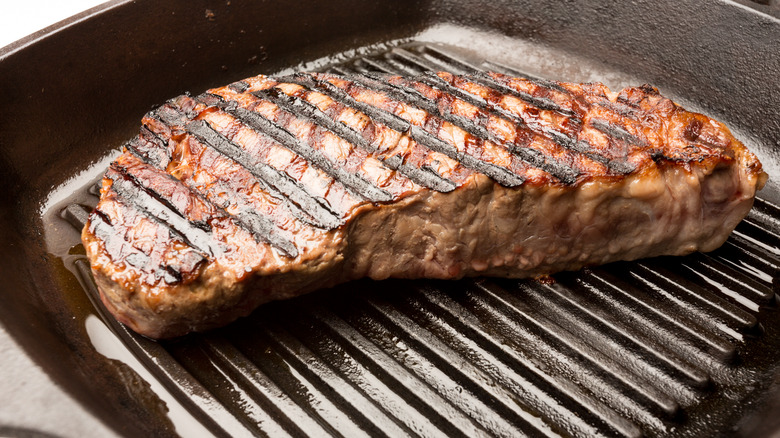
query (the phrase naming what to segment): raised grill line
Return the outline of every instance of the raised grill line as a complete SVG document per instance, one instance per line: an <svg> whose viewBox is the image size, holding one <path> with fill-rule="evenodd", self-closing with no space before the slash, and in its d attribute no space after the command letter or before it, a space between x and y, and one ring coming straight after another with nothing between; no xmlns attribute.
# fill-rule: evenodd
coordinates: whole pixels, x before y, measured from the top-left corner
<svg viewBox="0 0 780 438"><path fill-rule="evenodd" d="M89 219L90 214L90 210L83 206L78 204L68 204L61 212L60 216L67 221L77 230L82 230Z"/></svg>
<svg viewBox="0 0 780 438"><path fill-rule="evenodd" d="M657 414L671 419L678 413L680 408L676 400L627 369L617 360L588 345L582 338L582 332L570 332L556 321L547 317L543 314L527 311L524 305L518 305L519 299L495 283L487 281L476 281L476 286L481 293L473 294L471 299L490 309L494 317L501 320L517 333L526 333L524 335L501 332L503 336L512 337L512 342L532 346L535 351L553 351L556 358L560 355L563 359L551 359L564 364L580 381L582 386L589 387L596 397L600 397L613 409L624 414L632 414L647 422L654 423L658 422Z"/></svg>
<svg viewBox="0 0 780 438"><path fill-rule="evenodd" d="M278 195L282 195L288 199L314 220L314 225L323 228L332 229L340 226L341 220L338 214L331 210L324 200L320 200L310 194L293 179L286 174L262 162L257 162L242 150L240 146L234 143L215 130L206 121L198 120L187 124L186 130L205 145L210 147L244 167L257 178L276 190Z"/></svg>
<svg viewBox="0 0 780 438"><path fill-rule="evenodd" d="M689 402L696 396L692 389L701 390L710 386L710 377L700 369L683 360L679 360L679 355L669 350L666 345L647 341L647 334L635 330L631 325L623 323L622 310L610 305L612 301L600 294L595 296L599 301L586 301L582 298L586 294L575 294L571 283L566 284L562 282L554 285L545 285L542 292L522 284L518 289L529 295L535 304L546 306L557 314L562 320L567 320L575 326L575 330L591 334L594 347L609 351L622 350L628 357L625 363L649 381L662 385L665 391L679 394ZM600 292L592 286L580 281L575 281L589 292ZM608 313L605 309L611 309L612 313Z"/></svg>
<svg viewBox="0 0 780 438"><path fill-rule="evenodd" d="M297 404L261 370L235 346L226 339L216 335L202 337L203 349L212 359L209 364L219 368L223 374L232 376L234 382L238 383L254 401L262 400L258 407L264 410L265 406L272 405L268 414L284 431L292 436L325 436L333 432L326 429L306 411Z"/></svg>
<svg viewBox="0 0 780 438"><path fill-rule="evenodd" d="M372 145L358 132L352 128L331 118L314 105L296 96L292 96L274 88L275 89L257 91L252 93L257 96L273 102L298 117L306 118L327 129L344 140L371 153L376 152L376 147ZM404 164L400 157L381 158L377 157L383 164L420 185L441 192L448 192L454 190L456 186L452 181L439 175L430 169L424 168L418 168Z"/></svg>
<svg viewBox="0 0 780 438"><path fill-rule="evenodd" d="M418 306L422 308L431 305L435 307L433 314L446 316L438 318L433 325L447 327L450 332L468 334L460 339L464 346L470 350L479 352L480 357L488 358L490 363L514 363L525 369L527 374L519 373L502 372L502 376L516 381L521 376L560 405L546 403L552 411L564 410L574 414L582 420L580 433L593 434L587 429L596 427L600 430L606 426L624 436L639 436L641 432L634 422L622 416L598 397L592 397L579 386L565 378L561 378L540 368L527 354L511 347L506 343L488 333L475 315L440 289L419 288L420 295L427 303Z"/></svg>
<svg viewBox="0 0 780 438"><path fill-rule="evenodd" d="M410 52L401 48L395 48L391 53L393 59L400 58L402 63L415 65L417 70L416 75L421 73L427 75L435 73L442 70L442 68L438 67L442 62L434 62L429 59ZM455 73L451 68L445 68L444 70L451 73Z"/></svg>
<svg viewBox="0 0 780 438"><path fill-rule="evenodd" d="M698 277L706 283L714 288L719 289L722 294L727 296L750 311L757 312L759 311L760 307L758 303L753 297L749 297L743 294L739 287L735 289L727 286L713 278L690 266L683 264L682 266L688 269L691 274ZM740 273L740 275L745 276L745 273ZM733 268L729 264L727 268ZM740 293L736 291L740 289ZM746 290L750 290L748 287Z"/></svg>
<svg viewBox="0 0 780 438"><path fill-rule="evenodd" d="M754 203L753 209L749 212L748 217L759 228L766 232L769 232L778 238L778 234L775 232L771 232L768 230L776 230L780 229L780 208L772 203L764 199L757 198Z"/></svg>
<svg viewBox="0 0 780 438"><path fill-rule="evenodd" d="M756 258L762 260L767 264L769 268L768 272L774 271L780 274L780 255L777 254L778 249L767 245L763 242L746 235L737 228L729 237L729 242L738 248L753 255Z"/></svg>
<svg viewBox="0 0 780 438"><path fill-rule="evenodd" d="M691 303L679 299L679 291L692 292L686 289L679 283L675 284L657 280L653 281L651 277L644 272L642 276L633 270L629 274L641 283L637 287L650 291L648 299L658 303L659 310L670 317L681 309L685 311L682 316L678 316L674 319L682 320L683 326L690 328L692 332L697 333L699 338L707 339L713 342L731 342L730 338L738 341L743 339L738 330L731 327L729 323L733 325L733 321L729 321L724 315L718 314L716 309L708 306L703 302L699 302L697 307L695 300ZM730 356L725 356L726 361ZM731 344L735 351L735 346Z"/></svg>
<svg viewBox="0 0 780 438"><path fill-rule="evenodd" d="M707 322L716 322L724 318L730 320L731 324L743 329L750 329L755 327L757 320L755 316L739 307L726 301L710 292L707 288L702 287L687 279L680 273L671 271L644 261L639 261L635 264L643 271L642 278L653 277L653 283L657 285L659 291L665 295L669 295L678 306L685 307L688 311L699 315L701 320ZM695 306L691 301L701 303ZM717 312L723 316L712 315ZM706 311L705 306L711 309Z"/></svg>
<svg viewBox="0 0 780 438"><path fill-rule="evenodd" d="M399 358L397 352L387 351L388 346L367 337L373 337L377 332L365 334L340 317L328 310L324 311L317 309L316 313L312 312L312 316L319 320L324 324L353 351L366 367L377 370L391 380L391 384L400 383L389 388L406 398L408 403L415 406L417 411L424 415L440 428L435 435L454 436L477 436L486 434L485 428L490 429L490 425L479 421L476 417L485 411L474 412L463 408L462 404L449 399L443 386L432 385L427 380L425 365L412 359L411 363ZM537 432L531 427L513 422L510 428L528 433ZM533 422L538 420L524 412L527 421ZM425 430L423 436L430 435L428 424L424 424ZM423 361L429 361L431 357L421 354ZM452 379L451 373L445 373L445 380ZM403 351L418 356L412 351L405 347ZM420 388L416 393L409 391L408 388ZM537 429L543 430L544 424L536 424ZM462 392L468 394L469 388L464 387ZM451 384L458 385L454 379Z"/></svg>
<svg viewBox="0 0 780 438"><path fill-rule="evenodd" d="M79 259L74 262L87 295L97 312L101 320L105 322L135 356L185 408L205 424L210 432L219 437L233 438L256 436L240 422L221 403L215 403L215 398L199 381L171 356L169 349L162 344L134 334L110 315L100 301L100 294L91 274L87 259Z"/></svg>
<svg viewBox="0 0 780 438"><path fill-rule="evenodd" d="M282 127L258 113L241 107L233 107L228 104L221 108L226 112L257 132L273 139L305 159L315 167L320 169L352 191L366 199L372 202L388 202L393 200L392 194L373 185L358 175L348 172L341 167L335 165L320 151L302 142L294 135Z"/></svg>
<svg viewBox="0 0 780 438"><path fill-rule="evenodd" d="M761 280L766 284L771 285L775 276L780 272L780 267L770 254L766 253L761 253L757 254L746 247L735 242L738 240L731 236L719 249L710 254L715 258L724 261L746 272L751 276Z"/></svg>
<svg viewBox="0 0 780 438"><path fill-rule="evenodd" d="M681 267L686 268L688 272L693 273L707 284L712 292L730 298L729 302L735 303L753 313L757 312L759 304L768 304L773 298L775 294L771 285L766 285L755 278L747 275L725 260L720 260L705 254L698 254L681 263Z"/></svg>
<svg viewBox="0 0 780 438"><path fill-rule="evenodd" d="M218 365L215 361L221 361L218 357L211 356L207 359L211 362L210 376L215 377L220 381L220 385L213 385L207 389L214 391L214 398L223 404L233 407L240 407L240 410L236 409L231 410L236 419L244 424L247 429L253 430L254 436L277 437L294 437L288 430L295 431L299 437L302 433L286 424L287 428L280 422L285 418L273 409L267 409L267 405L264 406L263 399L257 397L257 392L247 391L243 384L243 379L231 370ZM229 388L226 392L224 388Z"/></svg>
<svg viewBox="0 0 780 438"><path fill-rule="evenodd" d="M623 307L632 313L636 319L643 322L643 326L654 328L657 337L669 339L669 344L683 351L683 357L702 357L702 363L709 362L707 355L715 356L719 361L729 361L733 359L736 353L734 345L720 337L709 336L707 332L702 330L695 330L691 327L692 323L689 319L687 324L680 323L677 318L662 311L652 304L648 298L639 294L628 293L625 283L615 276L606 273L600 274L592 273L589 277L590 281L595 280L601 284L601 289L609 289L615 292L613 296L615 305Z"/></svg>
<svg viewBox="0 0 780 438"><path fill-rule="evenodd" d="M753 219L748 217L740 223L732 234L742 239L759 248L761 252L767 252L776 257L780 257L780 236L768 230L763 229L761 225L757 224Z"/></svg>
<svg viewBox="0 0 780 438"><path fill-rule="evenodd" d="M450 113L442 113L439 109L437 103L422 95L411 87L392 84L383 76L368 73L346 77L360 86L371 90L385 93L394 99L407 103L427 111L429 114L460 128L480 140L486 140L501 146L513 153L525 162L550 174L565 184L575 184L578 173L575 169L564 165L544 156L541 152L531 148L518 148L513 144L497 137L484 128L468 118Z"/></svg>
<svg viewBox="0 0 780 438"><path fill-rule="evenodd" d="M476 340L474 334L479 338L480 332L470 333L463 337L458 336L456 340L465 345L470 351L495 367L485 370L464 358L449 341L445 342L427 328L416 322L408 312L402 313L391 304L372 298L365 298L366 303L373 307L378 314L391 325L393 333L405 333L406 345L413 344L416 351L413 363L417 364L424 360L430 362L430 366L446 376L438 385L451 379L453 384L468 383L467 389L475 396L481 391L489 393L500 405L486 405L471 415L477 421L483 420L486 412L499 412L509 408L512 415L521 418L540 431L544 431L547 426L545 420L549 420L557 414L563 414L570 420L564 429L569 433L593 436L597 431L615 424L602 418L603 409L598 413L589 413L582 400L572 395L568 388L563 389L553 383L546 374L517 353L492 343L483 338ZM485 348L485 343L490 350L497 348L510 357L513 366L509 367L492 352ZM434 323L446 330L457 332L448 322L437 318ZM457 396L450 402L469 413L475 409L459 403ZM531 417L522 409L511 409L514 403L531 408ZM421 307L415 298L409 297L416 309ZM416 373L426 373L426 369L420 364ZM421 290L417 292L428 298L428 291ZM454 368L449 370L441 368L441 363ZM492 386L478 383L494 381ZM539 416L541 421L534 421L533 416ZM425 315L431 314L424 310L418 311Z"/></svg>
<svg viewBox="0 0 780 438"><path fill-rule="evenodd" d="M350 69L361 73L369 71L379 71L379 72L391 74L396 73L390 68L388 68L383 65L375 60L368 58L363 57L351 64ZM352 72L347 73L351 74Z"/></svg>
<svg viewBox="0 0 780 438"><path fill-rule="evenodd" d="M345 380L343 376L336 372L313 351L286 329L273 322L266 325L267 329L266 333L278 349L279 354L283 356L290 367L296 370L293 374L299 375L299 381L307 381L311 390L319 392L322 396L318 398L320 404L326 401L335 408L334 413L351 417L350 423L343 420L333 426L346 436L402 436L409 433L403 427L397 424L371 400ZM359 420L355 421L356 416Z"/></svg>
<svg viewBox="0 0 780 438"><path fill-rule="evenodd" d="M342 89L326 81L320 80L305 73L298 73L290 77L279 79L281 81L293 83L309 87L315 87L324 92L336 101L360 111L392 129L402 133L408 133L413 140L433 151L441 153L467 167L491 177L500 184L509 187L519 186L524 182L523 178L502 167L481 160L473 156L460 152L453 146L429 133L423 129L387 111L359 102Z"/></svg>
<svg viewBox="0 0 780 438"><path fill-rule="evenodd" d="M465 414L432 390L426 383L410 371L404 368L357 329L327 308L322 307L310 310L308 314L328 329L339 347L333 354L349 355L350 359L362 369L361 376L366 382L360 385L372 385L371 395L375 398L379 397L387 412L411 429L422 436L435 436L450 437L470 433L473 426ZM402 408L404 403L413 409L412 413ZM352 366L348 365L350 374L354 374ZM416 393L409 388L417 388Z"/></svg>
<svg viewBox="0 0 780 438"><path fill-rule="evenodd" d="M471 63L461 59L456 58L445 53L438 49L431 46L423 46L416 48L416 51L427 59L430 59L445 67L449 71L456 70L461 73L467 73L481 71L481 69Z"/></svg>

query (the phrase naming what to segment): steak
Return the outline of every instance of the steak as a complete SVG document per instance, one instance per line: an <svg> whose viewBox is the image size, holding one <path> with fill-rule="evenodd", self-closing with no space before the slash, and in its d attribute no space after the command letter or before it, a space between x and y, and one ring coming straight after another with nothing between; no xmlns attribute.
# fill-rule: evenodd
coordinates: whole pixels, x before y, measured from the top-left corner
<svg viewBox="0 0 780 438"><path fill-rule="evenodd" d="M302 73L276 78L257 76L194 97L183 94L145 115L139 135L124 145L124 153L111 164L102 181L101 198L81 234L103 302L116 318L140 334L159 339L222 326L269 301L288 298L354 279L417 278L456 279L467 276L536 277L615 261L713 250L720 246L751 208L755 194L768 179L759 161L719 121L685 110L648 85L613 92L599 83L578 84L517 78L495 73L460 75L439 72L412 77Z"/></svg>

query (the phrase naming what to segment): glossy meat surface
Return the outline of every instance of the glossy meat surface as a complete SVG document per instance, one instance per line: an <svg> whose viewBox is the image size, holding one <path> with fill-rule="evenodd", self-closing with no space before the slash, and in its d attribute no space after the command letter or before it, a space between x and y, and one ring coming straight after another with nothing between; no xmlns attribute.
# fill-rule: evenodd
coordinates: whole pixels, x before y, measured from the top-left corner
<svg viewBox="0 0 780 438"><path fill-rule="evenodd" d="M361 277L452 278L475 275L534 277L612 261L716 249L745 215L766 178L757 159L717 121L682 109L648 85L612 93L603 85L534 81L490 73L461 76L442 73L413 77L303 73L283 78L254 77L193 97L181 95L145 116L140 133L105 173L100 201L81 235L104 302L117 318L138 332L153 337L169 337L219 326L246 314L260 304Z"/></svg>

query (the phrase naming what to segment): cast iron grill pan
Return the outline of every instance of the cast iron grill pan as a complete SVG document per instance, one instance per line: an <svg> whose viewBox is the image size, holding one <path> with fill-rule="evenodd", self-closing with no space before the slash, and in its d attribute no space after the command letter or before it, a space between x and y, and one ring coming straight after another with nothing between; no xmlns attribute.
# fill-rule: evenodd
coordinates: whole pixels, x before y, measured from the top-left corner
<svg viewBox="0 0 780 438"><path fill-rule="evenodd" d="M454 281L358 281L289 301L267 304L250 316L220 330L157 343L128 331L104 312L85 258L75 262L80 281L106 323L159 381L214 434L220 436L573 436L715 436L732 431L776 367L780 338L773 283L780 261L780 207L759 197L754 208L720 250L678 258L657 258L556 275L551 282L483 278ZM418 74L432 69L464 73L490 70L531 77L490 60L475 64L447 46L411 43L326 68L335 73L365 72ZM93 205L69 203L60 216L79 230L98 198L94 184L72 197L81 200L88 191Z"/></svg>

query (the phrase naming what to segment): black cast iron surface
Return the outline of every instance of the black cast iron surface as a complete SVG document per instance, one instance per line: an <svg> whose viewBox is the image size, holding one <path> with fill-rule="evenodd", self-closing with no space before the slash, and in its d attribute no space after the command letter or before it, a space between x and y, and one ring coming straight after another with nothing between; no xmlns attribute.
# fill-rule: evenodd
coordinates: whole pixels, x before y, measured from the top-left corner
<svg viewBox="0 0 780 438"><path fill-rule="evenodd" d="M761 201L720 251L681 258L667 258L615 264L582 272L556 275L553 282L482 279L454 282L412 281L358 282L300 299L268 305L249 318L215 332L157 344L141 339L101 314L135 354L151 362L152 371L186 403L201 398L188 408L214 423L207 425L212 432L230 434L384 436L532 435L617 436L659 435L702 436L731 430L745 414L745 405L767 383L762 375L777 365L778 325L772 281L780 263L780 237L775 226L780 210L768 201ZM453 55L455 48L412 43L326 68L340 73L369 72L417 74L438 69L461 73L487 68L523 76L530 76L488 61L470 62L471 57ZM86 203L71 203L59 214L80 231L87 211L98 198L94 196ZM73 262L83 287L100 309L86 260L76 257Z"/></svg>
<svg viewBox="0 0 780 438"><path fill-rule="evenodd" d="M582 272L556 275L553 282L497 280L356 282L293 300L264 306L248 318L214 332L157 344L127 331L102 311L77 235L88 209L97 202L94 182L118 147L136 132L143 112L188 89L194 93L256 74L304 69L412 73L433 69L461 72L487 70L570 81L602 80L614 88L650 81L683 104L724 120L760 156L774 179L778 177L780 26L777 20L727 2L636 2L611 5L507 2L340 2L291 9L285 2L231 2L215 4L119 2L93 17L25 47L13 47L0 54L0 79L6 111L0 123L4 254L2 324L49 375L100 421L121 435L421 436L659 436L768 435L777 430L780 325L774 284L780 262L780 211L777 186L770 182L753 209L724 246L713 253L615 264Z"/></svg>

